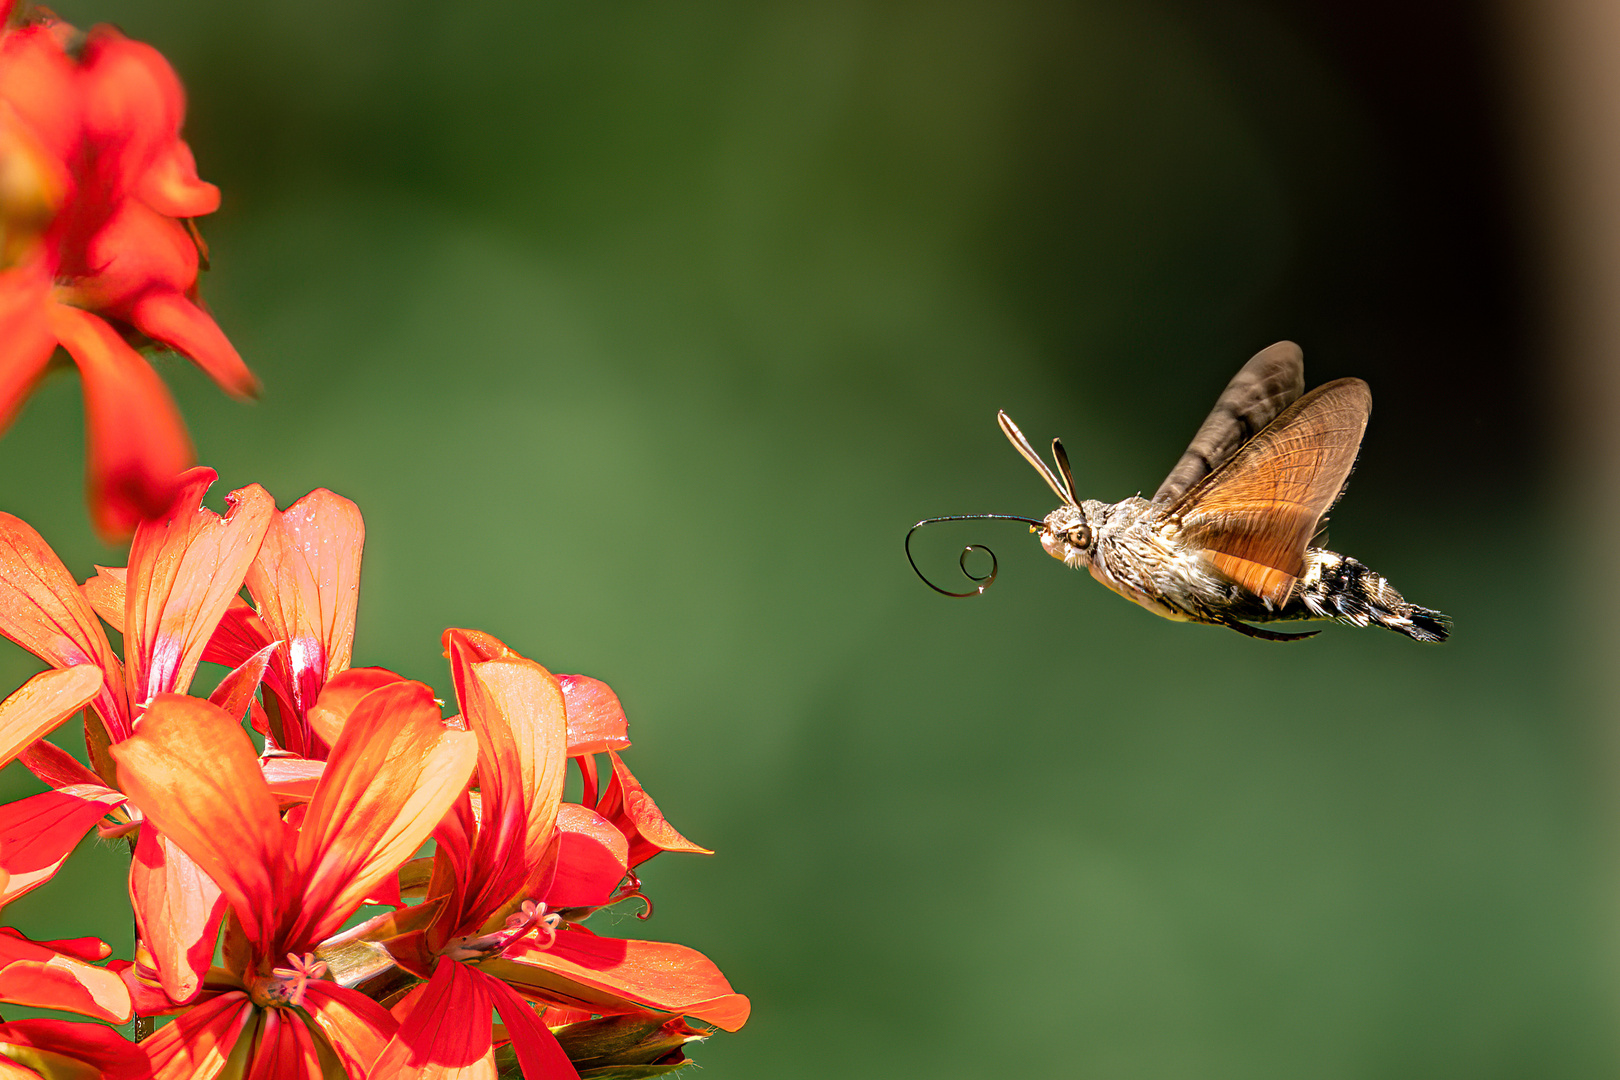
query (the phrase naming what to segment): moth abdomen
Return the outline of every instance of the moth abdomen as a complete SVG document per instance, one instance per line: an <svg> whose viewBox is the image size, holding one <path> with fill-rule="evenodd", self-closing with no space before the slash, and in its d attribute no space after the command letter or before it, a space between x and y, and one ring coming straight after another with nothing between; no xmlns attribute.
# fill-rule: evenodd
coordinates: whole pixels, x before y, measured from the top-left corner
<svg viewBox="0 0 1620 1080"><path fill-rule="evenodd" d="M1302 605L1304 609L1294 617L1328 618L1358 626L1378 625L1423 642L1442 642L1449 636L1450 619L1440 612L1409 603L1386 579L1355 559L1326 550L1312 548L1306 554L1307 569L1297 585L1289 606Z"/></svg>

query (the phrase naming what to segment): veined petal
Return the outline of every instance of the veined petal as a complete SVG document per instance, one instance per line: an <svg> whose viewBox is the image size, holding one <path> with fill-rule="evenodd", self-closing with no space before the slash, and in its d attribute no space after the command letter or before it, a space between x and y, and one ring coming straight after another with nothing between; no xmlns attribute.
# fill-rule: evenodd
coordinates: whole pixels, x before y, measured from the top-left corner
<svg viewBox="0 0 1620 1080"><path fill-rule="evenodd" d="M253 1052L246 1080L323 1080L319 1057L309 1031L298 1014L292 1010L272 1008L264 1010L261 1019L261 1028Z"/></svg>
<svg viewBox="0 0 1620 1080"><path fill-rule="evenodd" d="M627 719L618 698L606 683L583 675L558 675L557 679L566 700L569 757L615 750L622 750L630 746Z"/></svg>
<svg viewBox="0 0 1620 1080"><path fill-rule="evenodd" d="M400 1026L386 1008L357 991L324 981L314 981L305 987L304 1008L327 1039L353 1080L364 1080L369 1074L384 1080L387 1074L375 1073L370 1068Z"/></svg>
<svg viewBox="0 0 1620 1080"><path fill-rule="evenodd" d="M0 928L0 999L29 1007L59 1009L117 1023L127 1022L131 1014L130 994L118 974L77 957L49 948L47 944L30 941L12 928Z"/></svg>
<svg viewBox="0 0 1620 1080"><path fill-rule="evenodd" d="M153 1080L213 1080L221 1074L234 1047L259 1010L243 992L231 991L209 1000L182 1014L139 1045L151 1058Z"/></svg>
<svg viewBox="0 0 1620 1080"><path fill-rule="evenodd" d="M130 869L129 890L139 939L146 945L165 993L175 1004L187 1003L201 990L203 979L214 957L219 928L224 914L225 899L220 889L183 850L150 825L140 830Z"/></svg>
<svg viewBox="0 0 1620 1080"><path fill-rule="evenodd" d="M127 733L121 667L94 612L79 591L77 583L39 534L19 518L0 512L0 632L57 669L90 664L102 670L106 686L94 703L103 720L120 738Z"/></svg>
<svg viewBox="0 0 1620 1080"><path fill-rule="evenodd" d="M103 785L100 777L82 764L68 752L47 741L41 740L26 747L18 756L18 760L40 780L53 788L59 789L78 784Z"/></svg>
<svg viewBox="0 0 1620 1080"><path fill-rule="evenodd" d="M114 539L127 535L144 517L160 515L172 504L180 473L190 465L194 454L174 402L158 375L108 324L90 313L60 304L50 306L50 328L80 368L82 378L88 433L88 481L94 525L105 538Z"/></svg>
<svg viewBox="0 0 1620 1080"><path fill-rule="evenodd" d="M48 670L35 676L0 703L0 767L8 764L26 748L59 726L75 712L93 699L103 686L103 673L91 663L68 668Z"/></svg>
<svg viewBox="0 0 1620 1080"><path fill-rule="evenodd" d="M546 1080L579 1080L577 1070L550 1030L532 1008L506 984L475 970L475 974L487 981L486 985L516 1053L524 1077L542 1077Z"/></svg>
<svg viewBox="0 0 1620 1080"><path fill-rule="evenodd" d="M464 789L478 757L473 733L446 727L429 687L405 680L382 687L363 697L349 718L328 762L298 837L295 864L302 876L303 892L298 918L285 946L296 951L329 936L380 881L413 855Z"/></svg>
<svg viewBox="0 0 1620 1080"><path fill-rule="evenodd" d="M100 1025L49 1019L33 1019L0 1024L0 1056L8 1057L20 1051L42 1051L68 1061L85 1063L99 1069L101 1080L150 1080L150 1066L145 1048L125 1040L110 1028Z"/></svg>
<svg viewBox="0 0 1620 1080"><path fill-rule="evenodd" d="M106 623L122 632L125 621L127 593L127 567L105 567L97 565L96 574L85 581L81 587L82 592L98 616Z"/></svg>
<svg viewBox="0 0 1620 1080"><path fill-rule="evenodd" d="M539 664L510 652L495 659L479 660L478 642L453 629L443 635L463 716L479 742L480 823L471 862L476 882L459 917L464 931L494 912L520 891L543 860L552 837L567 768L566 704L556 680Z"/></svg>
<svg viewBox="0 0 1620 1080"><path fill-rule="evenodd" d="M390 683L404 681L404 677L386 669L373 667L347 669L327 680L314 704L308 710L307 718L312 729L329 747L335 745L350 714L362 698L373 690Z"/></svg>
<svg viewBox="0 0 1620 1080"><path fill-rule="evenodd" d="M662 851L708 854L714 853L688 840L671 826L616 752L609 751L613 772L613 779L597 807L598 812L613 821L624 831L630 842L631 866L636 866Z"/></svg>
<svg viewBox="0 0 1620 1080"><path fill-rule="evenodd" d="M489 981L455 961L440 959L431 979L411 991L394 1012L404 1015L399 1028L373 1067L373 1075L411 1080L494 1080L496 1073L491 1046L491 1012L494 1005L489 989Z"/></svg>
<svg viewBox="0 0 1620 1080"><path fill-rule="evenodd" d="M125 641L132 700L142 702L163 693L184 693L216 627L241 586L248 567L256 556L275 508L265 489L254 484L229 494L227 514L223 517L201 506L202 496L217 474L201 467L184 474L181 490L167 514L142 521L131 544Z"/></svg>
<svg viewBox="0 0 1620 1080"><path fill-rule="evenodd" d="M0 869L11 875L0 891L0 907L52 878L88 830L114 806L123 801L122 793L88 785L46 792L0 807Z"/></svg>
<svg viewBox="0 0 1620 1080"><path fill-rule="evenodd" d="M262 778L254 748L238 722L207 701L177 695L161 695L152 701L135 735L111 747L121 788L154 825L192 858L203 872L219 885L251 940L264 941L266 930L279 920L278 885L285 885L287 869L282 826L272 794Z"/></svg>
<svg viewBox="0 0 1620 1080"><path fill-rule="evenodd" d="M284 663L290 670L290 683L300 715L307 711L328 679L347 669L352 649L364 532L363 520L355 503L320 488L273 516L262 547L245 580L270 633L288 643Z"/></svg>
<svg viewBox="0 0 1620 1080"><path fill-rule="evenodd" d="M620 830L600 815L578 804L563 803L557 821L558 848L555 873L544 897L545 902L551 909L602 906L610 901L618 885L628 871L628 843Z"/></svg>
<svg viewBox="0 0 1620 1080"><path fill-rule="evenodd" d="M261 759L261 768L267 784L278 800L285 802L307 802L312 798L325 769L325 762L306 759L293 756L272 756Z"/></svg>
<svg viewBox="0 0 1620 1080"><path fill-rule="evenodd" d="M747 997L735 993L718 968L701 953L678 944L599 937L575 926L559 931L550 947L542 947L531 939L521 939L496 958L483 962L480 969L526 993L600 1013L622 1012L636 1006L692 1016L733 1032L745 1023L750 1009Z"/></svg>
<svg viewBox="0 0 1620 1080"><path fill-rule="evenodd" d="M240 717L248 711L274 652L280 647L280 643L272 643L250 657L224 677L209 696L209 701L222 709L228 715Z"/></svg>

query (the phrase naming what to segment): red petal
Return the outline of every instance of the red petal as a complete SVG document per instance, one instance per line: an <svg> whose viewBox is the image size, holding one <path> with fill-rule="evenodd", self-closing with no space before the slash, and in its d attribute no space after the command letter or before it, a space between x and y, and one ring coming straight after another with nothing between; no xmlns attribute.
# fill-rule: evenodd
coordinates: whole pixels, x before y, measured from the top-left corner
<svg viewBox="0 0 1620 1080"><path fill-rule="evenodd" d="M293 756L271 756L261 760L261 766L266 782L279 801L306 801L312 798L327 764Z"/></svg>
<svg viewBox="0 0 1620 1080"><path fill-rule="evenodd" d="M568 755L574 756L624 749L630 746L627 721L619 699L604 682L581 675L558 675L557 679L562 688L567 703Z"/></svg>
<svg viewBox="0 0 1620 1080"><path fill-rule="evenodd" d="M563 803L557 821L559 845L556 873L543 899L550 908L598 907L607 904L628 870L628 844L622 832L609 821L592 811L576 804Z"/></svg>
<svg viewBox="0 0 1620 1080"><path fill-rule="evenodd" d="M0 703L0 766L7 764L30 745L56 728L95 697L103 685L102 672L97 666L87 665L45 671L35 676Z"/></svg>
<svg viewBox="0 0 1620 1080"><path fill-rule="evenodd" d="M177 137L184 116L185 102L182 87L171 66L155 48L129 39L107 25L94 27L86 37L80 57L80 81L84 88L84 119L87 138L95 145L101 167L117 171L120 190L127 190L142 176L167 142Z"/></svg>
<svg viewBox="0 0 1620 1080"><path fill-rule="evenodd" d="M0 272L0 431L8 426L45 371L56 345L56 339L50 330L46 313L49 303L49 281L41 275L15 269Z"/></svg>
<svg viewBox="0 0 1620 1080"><path fill-rule="evenodd" d="M710 850L690 842L671 826L617 754L610 751L609 755L613 768L613 778L597 810L624 829L630 841L632 866L638 865L662 851L713 854Z"/></svg>
<svg viewBox="0 0 1620 1080"><path fill-rule="evenodd" d="M217 1077L239 1039L259 1011L243 992L228 992L184 1012L140 1045L150 1056L153 1068L152 1080L193 1080Z"/></svg>
<svg viewBox="0 0 1620 1080"><path fill-rule="evenodd" d="M238 398L254 398L260 394L261 384L212 317L178 291L153 290L145 293L129 307L129 321L154 340L193 360L221 389Z"/></svg>
<svg viewBox="0 0 1620 1080"><path fill-rule="evenodd" d="M574 927L560 931L548 949L526 938L480 966L485 972L533 995L601 1013L624 1012L633 1004L695 1017L732 1031L739 1029L749 1016L749 999L735 992L714 964L697 951L671 943L602 938Z"/></svg>
<svg viewBox="0 0 1620 1080"><path fill-rule="evenodd" d="M28 940L12 928L0 928L0 999L29 1007L59 1009L118 1023L127 1022L131 1015L130 993L117 973Z"/></svg>
<svg viewBox="0 0 1620 1080"><path fill-rule="evenodd" d="M360 1080L369 1075L382 1079L386 1075L372 1071L371 1066L398 1028L398 1023L384 1007L356 990L344 988L329 982L310 982L305 989L304 1008L327 1039L350 1075Z"/></svg>
<svg viewBox="0 0 1620 1080"><path fill-rule="evenodd" d="M373 1076L436 1080L466 1077L494 1077L490 1016L493 1006L488 980L455 961L440 960L431 979L411 992L394 1011L404 1015L400 1028L373 1067Z"/></svg>
<svg viewBox="0 0 1620 1080"><path fill-rule="evenodd" d="M19 519L0 512L0 633L59 669L89 664L103 670L106 686L93 704L116 738L128 734L121 667L96 616L79 591L76 581L36 531Z"/></svg>
<svg viewBox="0 0 1620 1080"><path fill-rule="evenodd" d="M453 679L466 723L478 736L481 818L471 862L477 880L461 911L446 916L467 932L523 890L543 861L552 835L567 769L567 738L565 702L555 679L540 665L515 654L477 662L477 644L453 629L443 636L451 657Z"/></svg>
<svg viewBox="0 0 1620 1080"><path fill-rule="evenodd" d="M83 384L88 432L88 481L93 522L104 538L115 539L128 534L143 517L161 515L172 503L181 474L194 456L178 412L165 386L148 364L103 321L86 312L55 303L50 310L51 329L79 366Z"/></svg>
<svg viewBox="0 0 1620 1080"><path fill-rule="evenodd" d="M395 682L404 681L404 677L386 669L371 667L345 670L327 681L307 715L310 726L327 746L335 745L350 714L365 695L382 686Z"/></svg>
<svg viewBox="0 0 1620 1080"><path fill-rule="evenodd" d="M471 733L446 727L430 688L419 683L404 681L387 685L364 697L352 714L332 752L298 838L295 865L304 876L299 915L284 945L295 952L330 935L379 882L413 855L466 786L477 759L476 739Z"/></svg>
<svg viewBox="0 0 1620 1080"><path fill-rule="evenodd" d="M133 191L136 196L160 213L171 217L186 218L202 216L215 212L219 207L220 195L218 187L199 179L192 150L183 140L174 139L161 151Z"/></svg>
<svg viewBox="0 0 1620 1080"><path fill-rule="evenodd" d="M147 946L165 994L177 1004L188 1002L201 990L203 978L213 959L225 902L221 890L184 851L150 825L140 830L131 865L129 891L135 915L138 938Z"/></svg>
<svg viewBox="0 0 1620 1080"><path fill-rule="evenodd" d="M474 970L484 980L517 1055L522 1075L526 1077L543 1077L547 1080L579 1080L577 1071L553 1034L531 1007L505 984Z"/></svg>
<svg viewBox="0 0 1620 1080"><path fill-rule="evenodd" d="M207 701L175 695L160 695L148 708L135 735L111 747L121 787L152 823L185 852L221 887L250 940L261 942L279 917L277 885L285 886L287 873L282 826L274 798L263 780L253 746L238 722Z"/></svg>
<svg viewBox="0 0 1620 1080"><path fill-rule="evenodd" d="M262 1023L246 1080L322 1080L323 1073L317 1051L308 1029L295 1011L280 1009L266 1009L262 1015Z"/></svg>
<svg viewBox="0 0 1620 1080"><path fill-rule="evenodd" d="M127 568L121 567L110 568L97 565L97 574L86 580L81 587L81 591L97 614L103 621L121 632L125 626L127 589Z"/></svg>
<svg viewBox="0 0 1620 1080"><path fill-rule="evenodd" d="M210 702L218 706L228 715L241 717L246 714L262 679L273 654L281 646L277 643L265 647L226 675L209 696Z"/></svg>
<svg viewBox="0 0 1620 1080"><path fill-rule="evenodd" d="M59 789L78 784L101 785L101 778L64 750L47 741L42 740L31 745L20 754L18 760L39 779L53 788Z"/></svg>
<svg viewBox="0 0 1620 1080"><path fill-rule="evenodd" d="M239 490L226 497L229 508L224 518L201 505L203 495L217 474L203 467L185 473L181 490L166 514L143 521L131 542L125 647L132 701L143 702L162 693L185 693L217 625L241 587L249 565L256 556L275 508L272 498L257 484Z"/></svg>
<svg viewBox="0 0 1620 1080"><path fill-rule="evenodd" d="M145 1048L126 1041L110 1028L99 1025L48 1019L33 1019L0 1024L0 1050L12 1048L37 1050L59 1055L100 1069L101 1080L147 1080L152 1075Z"/></svg>
<svg viewBox="0 0 1620 1080"><path fill-rule="evenodd" d="M0 892L0 906L50 880L89 829L114 806L123 800L121 793L89 785L40 794L0 807L0 869L11 876Z"/></svg>

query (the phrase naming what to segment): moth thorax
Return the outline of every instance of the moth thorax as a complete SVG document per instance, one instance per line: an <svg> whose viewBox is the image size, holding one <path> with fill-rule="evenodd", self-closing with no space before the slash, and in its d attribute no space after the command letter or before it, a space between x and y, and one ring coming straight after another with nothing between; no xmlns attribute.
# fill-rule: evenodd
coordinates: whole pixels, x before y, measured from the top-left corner
<svg viewBox="0 0 1620 1080"><path fill-rule="evenodd" d="M1048 514L1039 528L1041 544L1048 554L1072 567L1088 566L1094 538L1093 531L1080 508L1070 505L1063 505Z"/></svg>

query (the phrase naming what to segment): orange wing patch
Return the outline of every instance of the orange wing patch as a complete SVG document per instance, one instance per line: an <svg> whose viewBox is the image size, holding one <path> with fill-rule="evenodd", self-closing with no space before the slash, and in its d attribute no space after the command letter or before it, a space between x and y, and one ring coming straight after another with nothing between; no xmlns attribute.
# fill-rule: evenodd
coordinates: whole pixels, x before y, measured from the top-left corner
<svg viewBox="0 0 1620 1080"><path fill-rule="evenodd" d="M1370 389L1360 379L1345 379L1324 385L1295 402L1216 470L1188 491L1168 512L1181 523L1185 542L1203 551L1216 567L1249 590L1278 606L1284 602L1304 567L1304 553L1321 520L1339 496L1352 469L1371 407Z"/></svg>

